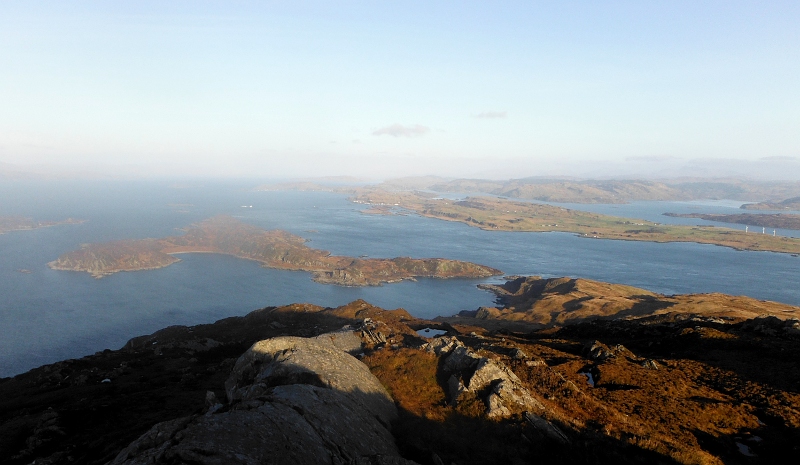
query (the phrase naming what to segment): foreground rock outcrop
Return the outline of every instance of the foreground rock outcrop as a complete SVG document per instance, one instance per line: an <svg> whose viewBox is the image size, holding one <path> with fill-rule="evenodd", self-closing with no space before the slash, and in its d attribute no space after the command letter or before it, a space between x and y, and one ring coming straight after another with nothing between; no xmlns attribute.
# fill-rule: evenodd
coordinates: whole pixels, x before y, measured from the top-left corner
<svg viewBox="0 0 800 465"><path fill-rule="evenodd" d="M545 410L544 406L524 387L518 377L504 364L479 355L455 338L441 337L426 345L426 349L443 358L442 371L449 376L447 381L449 400L452 405L457 405L461 396L466 393L482 394L481 399L486 406L486 415L491 418L509 417L513 412L536 410L541 411Z"/></svg>
<svg viewBox="0 0 800 465"><path fill-rule="evenodd" d="M312 464L412 464L400 457L389 429L397 414L393 401L379 381L364 364L345 351L360 352L361 339L350 329L313 338L281 337L259 341L240 357L226 383L227 405L213 404L207 413L159 423L123 450L110 464L117 465L156 464L162 463L221 464L305 463Z"/></svg>

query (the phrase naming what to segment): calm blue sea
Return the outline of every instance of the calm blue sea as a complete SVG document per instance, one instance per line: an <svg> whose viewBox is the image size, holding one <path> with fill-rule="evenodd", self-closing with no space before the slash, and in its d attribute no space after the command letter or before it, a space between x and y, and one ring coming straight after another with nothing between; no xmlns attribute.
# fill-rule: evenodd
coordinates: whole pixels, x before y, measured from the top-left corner
<svg viewBox="0 0 800 465"><path fill-rule="evenodd" d="M740 252L717 246L682 243L665 244L587 239L564 233L517 233L484 231L464 225L414 216L361 215L362 205L349 203L343 195L309 192L256 192L251 189L260 182L0 182L0 215L21 215L47 220L71 217L86 219L87 223L0 234L0 376L10 376L43 364L122 346L129 339L170 325L207 323L267 306L304 302L334 307L360 298L385 308L405 308L416 316L431 317L494 304L494 296L475 287L482 282L501 282L500 278L485 280L422 280L368 288L348 288L314 283L307 273L269 270L253 262L220 255L180 254L182 261L165 269L117 274L97 280L84 273L50 270L45 264L84 243L130 238L161 237L180 233L179 229L216 214L230 214L259 227L284 229L309 239L310 246L343 255L381 257L442 257L472 261L498 268L509 274L582 277L632 285L663 293L723 292L800 305L800 289L797 285L800 257L764 252ZM628 205L590 206L597 211L664 222L672 220L659 215L665 212L697 212L698 203L645 202ZM738 202L701 206L701 211L738 212Z"/></svg>

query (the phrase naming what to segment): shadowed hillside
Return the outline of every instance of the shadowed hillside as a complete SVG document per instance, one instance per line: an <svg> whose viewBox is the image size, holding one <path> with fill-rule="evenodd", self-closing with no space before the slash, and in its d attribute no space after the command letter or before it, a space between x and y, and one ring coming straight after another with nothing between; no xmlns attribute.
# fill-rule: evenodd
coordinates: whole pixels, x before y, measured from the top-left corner
<svg viewBox="0 0 800 465"><path fill-rule="evenodd" d="M257 419L256 411L284 412L270 422L292 421L291 428L311 428L331 438L307 449L348 463L484 464L489 463L656 463L711 464L792 463L800 440L800 381L795 365L800 353L800 321L786 318L800 309L784 306L784 317L754 316L760 308L774 312L778 305L716 294L701 302L697 296L662 296L633 288L583 280L520 278L500 286L519 307L549 300L549 309L577 298L585 305L585 314L540 330L540 323L463 316L440 321L419 320L402 310L385 311L360 300L336 309L305 305L267 308L207 325L171 327L130 341L124 348L45 366L0 382L0 455L8 464L47 463L104 463L117 457L120 464L134 456L151 457L155 463L187 463L217 463L215 458L236 452L230 442L198 439L220 425L230 432L241 426L235 418ZM334 394L319 388L353 392L377 392L334 374L324 367L363 362L381 383L398 410L390 425L344 424L320 429L327 408L312 406ZM271 339L280 336L314 337L325 333L326 349L279 354L269 349L295 340ZM673 305L655 304L644 311L621 315L618 309L593 320L605 308L591 301L638 302L673 298ZM241 456L276 457L253 445L243 432ZM374 439L371 446L344 432L353 426L368 428ZM288 454L302 454L303 441L284 443ZM362 405L383 405L376 394L363 397ZM326 354L336 347L356 356L337 354L335 363ZM169 443L152 435L160 430L174 439ZM302 419L280 405L294 405Z"/></svg>

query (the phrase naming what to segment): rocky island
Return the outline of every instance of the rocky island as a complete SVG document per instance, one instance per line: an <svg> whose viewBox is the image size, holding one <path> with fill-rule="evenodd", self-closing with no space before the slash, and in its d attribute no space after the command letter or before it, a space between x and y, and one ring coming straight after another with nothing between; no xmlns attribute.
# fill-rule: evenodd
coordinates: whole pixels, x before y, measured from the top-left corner
<svg viewBox="0 0 800 465"><path fill-rule="evenodd" d="M664 213L665 216L687 218L698 218L706 220L737 224L750 225L771 228L778 228L800 230L800 215L792 214L716 214L693 213L688 214Z"/></svg>
<svg viewBox="0 0 800 465"><path fill-rule="evenodd" d="M354 286L376 285L421 277L434 278L479 278L502 274L499 270L467 262L437 258L418 259L403 257L389 259L359 258L332 255L326 251L309 248L301 237L279 230L266 231L228 216L221 216L206 220L187 229L185 234L158 239L128 240L86 245L82 248L63 255L48 265L53 269L87 272L98 278L120 271L134 271L161 268L179 261L174 255L182 253L220 253L256 261L269 268L310 272L314 280L321 283Z"/></svg>
<svg viewBox="0 0 800 465"><path fill-rule="evenodd" d="M450 200L422 192L390 192L378 189L361 189L350 198L354 202L371 206L378 205L398 206L426 217L459 222L486 230L545 232L571 232L587 238L661 242L693 242L725 246L740 250L752 250L791 253L800 253L800 239L788 237L776 237L759 234L748 234L743 231L711 226L695 226L669 225L643 220L610 216L549 205L491 197L470 197L460 200Z"/></svg>
<svg viewBox="0 0 800 465"><path fill-rule="evenodd" d="M14 216L0 216L0 234L12 231L24 231L67 224L80 224L86 221L72 218L68 218L60 221L38 221L28 217Z"/></svg>
<svg viewBox="0 0 800 465"><path fill-rule="evenodd" d="M794 464L800 437L800 375L795 366L800 353L800 308L730 296L661 296L641 289L572 278L517 277L496 288L504 307L436 321L416 319L402 309L386 311L359 300L335 309L303 304L266 308L206 325L170 327L129 341L123 348L41 367L0 381L0 455L6 464L139 464L303 463L403 465L542 463L695 464ZM515 320L502 315L528 312L535 317Z"/></svg>

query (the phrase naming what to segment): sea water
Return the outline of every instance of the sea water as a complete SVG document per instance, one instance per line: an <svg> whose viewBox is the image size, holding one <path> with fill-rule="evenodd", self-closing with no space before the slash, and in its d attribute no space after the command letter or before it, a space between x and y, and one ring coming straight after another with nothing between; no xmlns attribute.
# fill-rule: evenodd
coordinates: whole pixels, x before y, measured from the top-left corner
<svg viewBox="0 0 800 465"><path fill-rule="evenodd" d="M796 285L800 258L785 254L737 251L724 247L687 243L655 243L588 239L565 233L524 233L480 230L463 224L409 215L375 215L360 213L366 206L349 202L344 195L321 192L261 192L252 190L259 182L6 182L0 183L0 215L31 216L38 220L85 219L85 223L0 234L0 376L9 376L43 364L122 346L129 339L170 325L207 323L267 306L304 302L333 307L361 298L384 308L404 308L420 318L447 315L494 304L494 295L476 288L478 283L501 283L503 278L406 281L377 287L354 288L314 283L308 273L265 269L255 262L216 254L180 254L181 262L162 269L119 273L98 280L85 273L50 270L47 263L85 243L181 234L183 228L214 215L226 214L266 229L283 229L308 239L308 245L339 255L379 257L439 257L471 261L500 269L507 274L581 277L632 285L667 294L721 292L800 305L800 290ZM625 206L609 206L617 215L646 218L676 209L659 202L642 202Z"/></svg>

